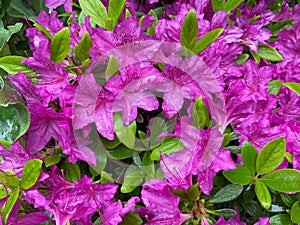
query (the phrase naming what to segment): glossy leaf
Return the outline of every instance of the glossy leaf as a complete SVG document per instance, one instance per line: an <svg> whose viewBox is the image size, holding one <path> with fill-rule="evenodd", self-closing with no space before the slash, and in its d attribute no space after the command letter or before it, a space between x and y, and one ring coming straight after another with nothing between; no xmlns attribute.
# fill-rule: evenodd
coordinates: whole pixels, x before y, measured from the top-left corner
<svg viewBox="0 0 300 225"><path fill-rule="evenodd" d="M134 149L136 137L135 136L137 128L136 123L135 121L128 126L124 126L123 122L123 118L121 113L115 113L114 116L114 126L115 132L117 136L121 143L122 143L127 147L131 149Z"/></svg>
<svg viewBox="0 0 300 225"><path fill-rule="evenodd" d="M223 174L231 183L245 185L249 184L252 180L251 173L249 169L241 165L237 164L235 170L223 171Z"/></svg>
<svg viewBox="0 0 300 225"><path fill-rule="evenodd" d="M3 28L0 27L0 52L4 46L5 43L9 41L12 35L20 31L23 25L22 23L17 23L14 25L7 26L7 29Z"/></svg>
<svg viewBox="0 0 300 225"><path fill-rule="evenodd" d="M196 44L193 48L192 51L197 54L198 54L203 51L219 37L224 30L224 28L219 28L212 30L205 34Z"/></svg>
<svg viewBox="0 0 300 225"><path fill-rule="evenodd" d="M291 82L287 82L283 83L283 86L285 86L292 90L293 91L300 96L300 85L299 83Z"/></svg>
<svg viewBox="0 0 300 225"><path fill-rule="evenodd" d="M12 209L16 202L19 196L20 191L19 187L18 189L14 190L10 195L4 205L2 206L1 210L2 214L1 212L2 220L3 224L6 224L6 222Z"/></svg>
<svg viewBox="0 0 300 225"><path fill-rule="evenodd" d="M237 8L244 0L229 0L225 3L224 8L224 10L228 12L229 12Z"/></svg>
<svg viewBox="0 0 300 225"><path fill-rule="evenodd" d="M136 187L141 185L144 178L144 174L142 170L140 170L137 166L136 169L127 173L126 171L124 178L124 181L121 187L121 192L124 193L129 193L133 191Z"/></svg>
<svg viewBox="0 0 300 225"><path fill-rule="evenodd" d="M269 86L267 91L269 94L278 95L279 92L281 88L282 82L281 84L281 80L273 80L269 82L268 81L268 86Z"/></svg>
<svg viewBox="0 0 300 225"><path fill-rule="evenodd" d="M296 201L293 205L291 209L291 218L292 222L297 223L299 224L300 222L300 202L298 201Z"/></svg>
<svg viewBox="0 0 300 225"><path fill-rule="evenodd" d="M43 161L36 159L32 159L25 164L22 174L22 178L20 187L24 190L26 190L32 187L37 181L40 175Z"/></svg>
<svg viewBox="0 0 300 225"><path fill-rule="evenodd" d="M26 5L24 3L22 0L11 0L11 2L10 6L7 10L7 13L12 17L21 18L19 19L24 19L24 17L31 19L35 19L36 15L32 9Z"/></svg>
<svg viewBox="0 0 300 225"><path fill-rule="evenodd" d="M110 182L110 183L114 183L114 181L110 174L106 173L108 172L102 171L101 174L100 183L103 184Z"/></svg>
<svg viewBox="0 0 300 225"><path fill-rule="evenodd" d="M158 23L158 17L154 10L150 10L149 13L149 14L153 15L154 19L154 21L152 25L147 29L147 34L150 35L155 35L154 27L155 29L155 27Z"/></svg>
<svg viewBox="0 0 300 225"><path fill-rule="evenodd" d="M86 16L90 16L92 22L104 28L108 27L107 26L107 20L108 16L105 7L101 1L87 0L79 0L79 3L82 9Z"/></svg>
<svg viewBox="0 0 300 225"><path fill-rule="evenodd" d="M19 186L19 179L17 175L12 171L8 170L4 172L0 172L0 179L5 186L9 188L15 188Z"/></svg>
<svg viewBox="0 0 300 225"><path fill-rule="evenodd" d="M280 194L280 196L284 204L290 208L291 208L296 200L294 196L287 194Z"/></svg>
<svg viewBox="0 0 300 225"><path fill-rule="evenodd" d="M260 179L264 184L276 191L283 192L296 192L300 191L300 171L291 169L282 169L280 170L276 170L269 173Z"/></svg>
<svg viewBox="0 0 300 225"><path fill-rule="evenodd" d="M209 126L209 116L208 109L206 105L202 100L202 96L201 96L197 98L194 104L192 114L192 125L199 129L202 128L202 129Z"/></svg>
<svg viewBox="0 0 300 225"><path fill-rule="evenodd" d="M111 157L115 158L116 159L124 159L131 158L133 156L134 150L130 149L123 145L120 145L115 148L108 151L110 153Z"/></svg>
<svg viewBox="0 0 300 225"><path fill-rule="evenodd" d="M240 55L239 55L237 59L234 61L239 65L243 65L249 58L250 57L249 54L242 54Z"/></svg>
<svg viewBox="0 0 300 225"><path fill-rule="evenodd" d="M120 65L117 59L113 56L111 56L108 63L106 71L106 80L107 80L114 75L118 73Z"/></svg>
<svg viewBox="0 0 300 225"><path fill-rule="evenodd" d="M153 160L159 160L160 158L160 153L169 155L174 152L179 151L183 149L184 149L184 145L181 143L179 138L165 138L161 144L153 150L153 151L150 157Z"/></svg>
<svg viewBox="0 0 300 225"><path fill-rule="evenodd" d="M125 215L122 219L122 223L121 221L120 225L139 225L143 223L142 219L140 218L139 214L135 213L132 211L131 211Z"/></svg>
<svg viewBox="0 0 300 225"><path fill-rule="evenodd" d="M20 137L28 130L30 123L30 116L29 112L25 106L23 104L19 103L11 103L0 107L1 114L0 115L0 142L4 141L9 143L13 143L14 142Z"/></svg>
<svg viewBox="0 0 300 225"><path fill-rule="evenodd" d="M218 216L222 216L226 219L232 218L232 217L236 216L237 212L235 210L231 209L225 209L227 208L223 209L213 210L209 211L210 213Z"/></svg>
<svg viewBox="0 0 300 225"><path fill-rule="evenodd" d="M159 135L165 132L172 132L174 128L174 126L170 121L166 120L162 117L158 117L160 116L156 117L150 122L150 147L153 148L157 146L160 142L157 138Z"/></svg>
<svg viewBox="0 0 300 225"><path fill-rule="evenodd" d="M81 174L79 166L76 164L70 163L69 161L65 161L62 166L63 167L63 171L65 179L70 182L74 182L73 183L81 178Z"/></svg>
<svg viewBox="0 0 300 225"><path fill-rule="evenodd" d="M224 9L225 3L225 1L223 0L211 0L212 7L214 12L217 12L223 9Z"/></svg>
<svg viewBox="0 0 300 225"><path fill-rule="evenodd" d="M54 165L59 163L61 159L61 156L60 156L56 154L52 155L47 156L44 160L46 168L47 167Z"/></svg>
<svg viewBox="0 0 300 225"><path fill-rule="evenodd" d="M270 46L261 45L260 44L258 48L257 55L261 58L270 61L275 61L273 62L280 61L283 59L283 58L278 51L274 48Z"/></svg>
<svg viewBox="0 0 300 225"><path fill-rule="evenodd" d="M66 27L64 28L55 34L51 42L50 55L50 59L58 64L62 62L71 51L70 46L70 31L68 27Z"/></svg>
<svg viewBox="0 0 300 225"><path fill-rule="evenodd" d="M256 171L256 161L258 154L258 153L255 147L250 143L246 141L245 141L242 146L241 152L242 158L242 160L246 168L247 167L250 171L253 176L254 175Z"/></svg>
<svg viewBox="0 0 300 225"><path fill-rule="evenodd" d="M121 15L125 5L126 1L127 0L110 0L108 6L108 17L112 19L112 28L113 28L117 25L120 15Z"/></svg>
<svg viewBox="0 0 300 225"><path fill-rule="evenodd" d="M89 59L90 58L89 51L92 47L92 41L90 36L88 32L85 32L80 41L78 45L75 45L75 49L74 47L75 53L75 59L81 62L85 62L84 61Z"/></svg>
<svg viewBox="0 0 300 225"><path fill-rule="evenodd" d="M190 10L183 22L182 27L180 33L180 41L183 47L192 50L195 45L195 42L198 36L198 22L195 11L194 10Z"/></svg>
<svg viewBox="0 0 300 225"><path fill-rule="evenodd" d="M260 180L256 180L255 185L255 192L257 197L259 201L262 205L264 208L269 209L271 205L271 196L269 191L265 184L261 181Z"/></svg>
<svg viewBox="0 0 300 225"><path fill-rule="evenodd" d="M242 192L243 190L243 186L239 184L229 184L221 189L221 190L216 193L214 197L210 200L210 202L215 203L219 203L228 202L232 200L237 198Z"/></svg>
<svg viewBox="0 0 300 225"><path fill-rule="evenodd" d="M265 145L259 154L256 161L256 170L258 174L264 174L269 172L273 170L278 167L283 160L284 158L284 154L286 150L286 143L285 138L281 137L276 139L275 139Z"/></svg>
<svg viewBox="0 0 300 225"><path fill-rule="evenodd" d="M2 58L0 58L0 68L4 70L10 75L14 75L18 73L18 72L22 72L26 74L27 76L32 77L37 76L38 74L30 69L26 64L22 64L22 60L25 60L26 58L19 56L6 56Z"/></svg>
<svg viewBox="0 0 300 225"><path fill-rule="evenodd" d="M292 225L294 224L291 220L288 214L277 214L277 215L270 217L270 222L269 220L270 225Z"/></svg>

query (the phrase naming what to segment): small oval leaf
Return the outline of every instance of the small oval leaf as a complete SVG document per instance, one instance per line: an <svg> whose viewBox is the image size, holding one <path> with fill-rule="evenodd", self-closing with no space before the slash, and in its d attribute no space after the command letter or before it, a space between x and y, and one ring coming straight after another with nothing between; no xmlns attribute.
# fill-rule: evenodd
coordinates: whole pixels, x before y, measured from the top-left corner
<svg viewBox="0 0 300 225"><path fill-rule="evenodd" d="M299 83L291 82L286 82L282 85L286 87L287 87L293 91L300 96L300 85Z"/></svg>
<svg viewBox="0 0 300 225"><path fill-rule="evenodd" d="M127 147L131 149L134 149L136 138L135 136L137 127L136 122L137 121L132 122L129 126L124 126L123 122L122 113L119 112L114 114L114 126L115 132L117 136L121 143L122 143Z"/></svg>
<svg viewBox="0 0 300 225"><path fill-rule="evenodd" d="M21 185L20 185L23 190L26 190L30 188L35 184L39 177L41 172L42 163L44 163L40 160L36 159L32 159L26 163L23 170L22 175Z"/></svg>
<svg viewBox="0 0 300 225"><path fill-rule="evenodd" d="M51 41L50 58L50 59L58 64L62 62L71 51L70 46L70 31L68 27L66 27L64 28L55 34L55 35Z"/></svg>
<svg viewBox="0 0 300 225"><path fill-rule="evenodd" d="M236 184L247 185L252 181L251 173L250 172L248 168L244 167L241 165L237 164L235 170L223 171L223 175L231 182Z"/></svg>
<svg viewBox="0 0 300 225"><path fill-rule="evenodd" d="M243 190L243 186L239 184L229 184L216 193L214 197L210 200L210 202L215 203L221 203L230 201L236 198L241 194Z"/></svg>
<svg viewBox="0 0 300 225"><path fill-rule="evenodd" d="M180 33L180 41L183 47L184 47L191 50L194 47L196 39L197 39L198 35L198 21L194 10L190 10L183 22L182 27Z"/></svg>
<svg viewBox="0 0 300 225"><path fill-rule="evenodd" d="M258 154L258 153L255 147L250 143L245 141L242 146L241 152L242 158L242 160L244 164L250 171L252 175L254 175L256 171L256 161Z"/></svg>
<svg viewBox="0 0 300 225"><path fill-rule="evenodd" d="M288 214L278 214L270 218L270 222L269 220L270 225L293 225L293 223L290 219L290 218Z"/></svg>
<svg viewBox="0 0 300 225"><path fill-rule="evenodd" d="M300 202L298 201L296 201L293 205L291 211L291 218L292 222L297 223L299 224L300 222Z"/></svg>
<svg viewBox="0 0 300 225"><path fill-rule="evenodd" d="M258 179L255 183L255 192L257 197L259 201L262 205L264 208L269 209L271 205L271 196L269 191L265 184L259 180Z"/></svg>
<svg viewBox="0 0 300 225"><path fill-rule="evenodd" d="M296 192L300 191L300 171L291 169L282 169L280 170L272 171L261 178L261 181L266 185L276 191L283 192Z"/></svg>
<svg viewBox="0 0 300 225"><path fill-rule="evenodd" d="M286 150L286 142L284 137L280 137L266 144L261 151L257 158L256 163L256 170L258 174L264 174L269 172L273 170L278 167L284 158L284 154Z"/></svg>
<svg viewBox="0 0 300 225"><path fill-rule="evenodd" d="M258 56L266 60L271 61L275 61L273 62L280 61L283 59L283 58L278 51L274 48L270 46L260 45L259 45L257 53Z"/></svg>

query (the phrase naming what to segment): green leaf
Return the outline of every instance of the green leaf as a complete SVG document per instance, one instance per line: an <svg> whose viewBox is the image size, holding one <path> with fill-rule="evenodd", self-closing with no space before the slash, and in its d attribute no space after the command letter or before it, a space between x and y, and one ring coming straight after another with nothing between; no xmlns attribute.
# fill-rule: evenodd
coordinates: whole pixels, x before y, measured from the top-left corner
<svg viewBox="0 0 300 225"><path fill-rule="evenodd" d="M124 159L131 158L133 156L134 150L128 148L123 145L120 145L118 146L114 149L108 151L111 155L113 158L118 159Z"/></svg>
<svg viewBox="0 0 300 225"><path fill-rule="evenodd" d="M192 50L194 53L198 54L203 51L211 44L220 36L224 29L225 28L218 28L213 30L212 30L205 34L196 44L193 48Z"/></svg>
<svg viewBox="0 0 300 225"><path fill-rule="evenodd" d="M56 33L51 41L50 55L50 59L58 64L62 62L71 51L70 46L70 31L68 27L65 27L58 32Z"/></svg>
<svg viewBox="0 0 300 225"><path fill-rule="evenodd" d="M145 176L145 175L142 170L137 167L129 167L126 172L124 178L124 182L121 187L121 192L124 193L129 193L133 191L136 187L141 185ZM133 172L131 168L135 168L133 170Z"/></svg>
<svg viewBox="0 0 300 225"><path fill-rule="evenodd" d="M113 23L111 24L113 25L112 29L117 25L120 15L121 15L125 5L126 1L127 0L111 0L109 1L108 10L108 17L112 19Z"/></svg>
<svg viewBox="0 0 300 225"><path fill-rule="evenodd" d="M293 225L293 223L290 218L288 214L277 214L277 215L270 217L270 222L269 220L270 225Z"/></svg>
<svg viewBox="0 0 300 225"><path fill-rule="evenodd" d="M136 121L135 121L128 126L124 126L123 123L122 113L119 112L114 114L114 126L115 132L117 136L121 143L122 143L127 147L131 149L134 149L136 137L135 136L137 127L136 125Z"/></svg>
<svg viewBox="0 0 300 225"><path fill-rule="evenodd" d="M192 186L189 187L187 191L182 190L178 189L177 190L173 189L171 189L171 191L174 195L179 196L181 200L185 200L195 202L200 195L200 192L198 183L197 183Z"/></svg>
<svg viewBox="0 0 300 225"><path fill-rule="evenodd" d="M54 165L59 163L61 159L61 156L60 156L56 154L52 155L47 156L44 160L46 168L47 167Z"/></svg>
<svg viewBox="0 0 300 225"><path fill-rule="evenodd" d="M154 162L150 157L151 153L152 152L148 151L143 155L142 162L142 168L144 172L146 175L146 180L150 180L150 179L154 178L155 170Z"/></svg>
<svg viewBox="0 0 300 225"><path fill-rule="evenodd" d="M90 16L92 22L104 28L107 28L107 20L108 16L105 7L101 1L87 0L79 0L79 3L83 11L86 16Z"/></svg>
<svg viewBox="0 0 300 225"><path fill-rule="evenodd" d="M248 168L245 167L241 165L237 164L235 170L223 171L223 175L232 183L236 184L247 185L252 181L251 173Z"/></svg>
<svg viewBox="0 0 300 225"><path fill-rule="evenodd" d="M153 15L154 19L154 21L152 25L147 29L147 34L149 35L153 35L154 37L155 33L154 29L155 27L158 23L158 17L155 12L154 10L150 10L149 13L149 14Z"/></svg>
<svg viewBox="0 0 300 225"><path fill-rule="evenodd" d="M296 201L292 195L286 194L280 194L280 196L284 204L290 208L292 207L295 201Z"/></svg>
<svg viewBox="0 0 300 225"><path fill-rule="evenodd" d="M0 51L1 51L5 44L5 43L9 41L12 35L20 31L23 25L22 23L16 23L15 25L7 26L7 29L3 28L0 28Z"/></svg>
<svg viewBox="0 0 300 225"><path fill-rule="evenodd" d="M260 60L261 60L259 56L259 55L254 52L250 50L250 53L258 65L259 63L260 65Z"/></svg>
<svg viewBox="0 0 300 225"><path fill-rule="evenodd" d="M283 160L284 158L284 154L286 150L286 142L284 137L280 137L269 142L265 145L259 154L256 161L256 170L258 174L264 174L269 172L273 170L278 167Z"/></svg>
<svg viewBox="0 0 300 225"><path fill-rule="evenodd" d="M52 40L53 37L52 36L48 30L46 30L48 29L44 27L35 21L33 20L32 19L33 25L34 26L38 29L51 40Z"/></svg>
<svg viewBox="0 0 300 225"><path fill-rule="evenodd" d="M11 193L9 197L8 198L8 199L4 204L1 209L2 219L3 224L6 224L8 217L19 196L20 190L19 188L17 189Z"/></svg>
<svg viewBox="0 0 300 225"><path fill-rule="evenodd" d="M291 153L287 152L285 152L285 157L290 164L294 163L293 162L293 155Z"/></svg>
<svg viewBox="0 0 300 225"><path fill-rule="evenodd" d="M267 91L269 94L278 95L279 92L281 88L282 83L281 80L273 80L269 82L268 81L268 86L269 86Z"/></svg>
<svg viewBox="0 0 300 225"><path fill-rule="evenodd" d="M14 142L20 137L28 130L30 123L30 116L29 112L25 106L21 103L10 103L8 104L0 107L1 114L0 115L0 142L5 141L9 143L13 143Z"/></svg>
<svg viewBox="0 0 300 225"><path fill-rule="evenodd" d="M25 165L22 174L21 186L20 184L21 189L26 190L30 188L35 184L39 177L41 172L42 163L44 163L40 160L36 159L31 159L33 160L29 160Z"/></svg>
<svg viewBox="0 0 300 225"><path fill-rule="evenodd" d="M0 179L5 186L9 188L15 188L19 186L19 180L18 176L12 171L8 170L7 171L6 170L4 174L4 172L0 172Z"/></svg>
<svg viewBox="0 0 300 225"><path fill-rule="evenodd" d="M256 180L255 185L255 192L257 197L259 201L262 205L264 208L269 209L271 205L272 199L271 201L271 196L269 191L265 184L259 180Z"/></svg>
<svg viewBox="0 0 300 225"><path fill-rule="evenodd" d="M12 56L6 56L2 58L0 58L0 68L6 71L8 74L13 75L14 75L21 71L22 72L26 74L27 76L32 77L37 76L38 74L31 70L26 64L22 64L22 60L25 60L26 58L19 56L14 56L10 55Z"/></svg>
<svg viewBox="0 0 300 225"><path fill-rule="evenodd" d="M243 190L243 186L239 184L229 184L221 189L221 190L216 193L214 197L210 200L210 202L215 203L219 203L228 202L236 198L241 194Z"/></svg>
<svg viewBox="0 0 300 225"><path fill-rule="evenodd" d="M202 100L202 96L201 96L197 98L194 104L192 114L192 125L199 129L202 129L209 126L209 116L208 109L206 105Z"/></svg>
<svg viewBox="0 0 300 225"><path fill-rule="evenodd" d="M150 156L151 159L154 160L160 160L160 153L169 155L174 152L179 151L183 149L184 149L184 145L181 143L179 138L175 138L171 137L173 138L165 138L162 142L158 147L154 148Z"/></svg>
<svg viewBox="0 0 300 225"><path fill-rule="evenodd" d="M296 192L300 191L300 171L291 169L282 169L280 170L276 170L269 173L260 179L264 184L276 191L283 192Z"/></svg>
<svg viewBox="0 0 300 225"><path fill-rule="evenodd" d="M117 59L113 56L111 56L108 63L106 71L106 80L107 80L111 77L119 72L119 69L120 65Z"/></svg>
<svg viewBox="0 0 300 225"><path fill-rule="evenodd" d="M232 217L236 216L237 212L235 210L231 209L224 208L226 209L210 210L209 209L209 213L214 215L221 216L222 216L226 219L232 218Z"/></svg>
<svg viewBox="0 0 300 225"><path fill-rule="evenodd" d="M223 0L211 0L212 7L214 12L217 12L223 9L224 9L225 5L225 1Z"/></svg>
<svg viewBox="0 0 300 225"><path fill-rule="evenodd" d="M244 0L229 0L225 3L224 10L228 12L229 12L237 8Z"/></svg>
<svg viewBox="0 0 300 225"><path fill-rule="evenodd" d="M261 217L263 212L261 207L257 201L248 201L250 202L245 202L243 205L243 207L247 213L253 217Z"/></svg>
<svg viewBox="0 0 300 225"><path fill-rule="evenodd" d="M90 36L88 32L85 32L80 41L78 45L75 45L75 49L74 47L75 53L75 60L77 61L84 62L84 61L89 59L90 58L89 51L92 47L92 41Z"/></svg>
<svg viewBox="0 0 300 225"><path fill-rule="evenodd" d="M198 36L198 21L194 10L190 10L183 22L182 27L180 33L180 41L183 47L192 50L194 46Z"/></svg>
<svg viewBox="0 0 300 225"><path fill-rule="evenodd" d="M266 60L271 61L278 62L276 61L281 61L283 58L278 51L274 48L270 46L260 45L259 45L257 53L258 56Z"/></svg>
<svg viewBox="0 0 300 225"><path fill-rule="evenodd" d="M81 174L79 166L76 164L70 163L70 162L66 160L62 165L63 169L64 176L66 180L73 183L81 178Z"/></svg>
<svg viewBox="0 0 300 225"><path fill-rule="evenodd" d="M286 82L282 84L284 85L283 86L287 87L293 91L300 96L300 85L299 83L291 82Z"/></svg>
<svg viewBox="0 0 300 225"><path fill-rule="evenodd" d="M250 171L252 175L254 175L256 171L256 161L258 154L258 153L255 147L250 143L246 141L245 141L242 146L241 153L242 156L242 160L244 164Z"/></svg>
<svg viewBox="0 0 300 225"><path fill-rule="evenodd" d="M173 124L164 117L158 117L160 116L156 117L150 122L150 148L153 148L157 146L160 142L157 138L159 135L165 132L172 132L174 128L174 124Z"/></svg>
<svg viewBox="0 0 300 225"><path fill-rule="evenodd" d="M239 65L243 65L249 58L250 57L249 54L242 54L240 55L239 55L237 59L234 61Z"/></svg>
<svg viewBox="0 0 300 225"><path fill-rule="evenodd" d="M299 224L300 222L300 202L298 201L296 201L293 205L291 209L291 214L290 212L292 222L297 223Z"/></svg>
<svg viewBox="0 0 300 225"><path fill-rule="evenodd" d="M4 87L4 85L5 85L3 80L1 76L0 77L0 94L1 92Z"/></svg>
<svg viewBox="0 0 300 225"><path fill-rule="evenodd" d="M26 5L24 4L22 0L12 0L10 6L7 10L7 12L10 17L14 17L22 19L24 19L24 17L26 17L30 19L35 19L36 15L32 9Z"/></svg>
<svg viewBox="0 0 300 225"><path fill-rule="evenodd" d="M100 183L103 184L110 182L110 183L114 183L114 181L112 177L110 176L112 175L110 175L104 171L102 171L101 174Z"/></svg>
<svg viewBox="0 0 300 225"><path fill-rule="evenodd" d="M135 213L132 211L131 211L128 213L123 217L122 218L122 223L121 221L120 225L139 225L143 223L143 221L140 217L139 214Z"/></svg>

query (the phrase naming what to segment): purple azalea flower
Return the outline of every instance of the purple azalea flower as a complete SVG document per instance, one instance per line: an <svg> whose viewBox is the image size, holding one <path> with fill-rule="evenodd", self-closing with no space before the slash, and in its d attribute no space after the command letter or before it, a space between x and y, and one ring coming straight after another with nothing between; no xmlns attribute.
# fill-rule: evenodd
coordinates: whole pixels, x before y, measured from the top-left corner
<svg viewBox="0 0 300 225"><path fill-rule="evenodd" d="M114 196L117 190L118 185L108 183L106 184L92 184L92 180L86 176L77 181L73 184L70 184L62 179L57 173L56 170L54 170L49 183L49 188L53 189L54 192L50 192L46 197L36 190L26 192L26 198L30 200L35 207L43 208L52 213L54 216L55 221L57 225L64 225L68 221L71 223L75 222L80 222L84 224L92 224L91 217L97 209L104 225L116 225L122 221L122 216L131 211L135 204L140 200L136 197L129 200L127 204L123 207L119 199L116 203L114 200ZM64 182L56 191L55 188L50 186L53 185L53 179L57 180L61 183Z"/></svg>
<svg viewBox="0 0 300 225"><path fill-rule="evenodd" d="M269 220L271 219L268 217L264 217L266 218L259 218L259 221L254 224L255 225L270 225Z"/></svg>
<svg viewBox="0 0 300 225"><path fill-rule="evenodd" d="M134 210L147 219L147 225L158 225L163 224L176 225L180 225L185 221L192 218L192 216L188 214L182 214L178 208L179 203L180 199L178 196L173 195L170 191L170 187L167 181L158 179L153 179L143 184L143 189L141 193L143 202L146 208L146 209L139 208L139 209Z"/></svg>
<svg viewBox="0 0 300 225"><path fill-rule="evenodd" d="M45 6L49 8L53 8L54 9L63 4L64 4L64 9L65 7L66 12L71 12L72 10L72 5L70 3L73 1L71 0L45 0Z"/></svg>
<svg viewBox="0 0 300 225"><path fill-rule="evenodd" d="M236 207L235 206L235 210L237 213L235 217L231 218L227 221L225 221L223 216L221 216L219 220L214 224L216 225L246 225L246 223L242 221L240 221L240 217L238 212L238 208Z"/></svg>
<svg viewBox="0 0 300 225"><path fill-rule="evenodd" d="M122 111L123 117L124 125L127 126L134 121L137 116L137 109L138 107L148 111L150 111L158 109L159 105L158 101L155 95L151 93L148 89L154 89L157 84L157 78L161 75L158 71L152 67L142 67L142 69L138 63L134 65L128 66L120 69L121 75L119 76L117 75L110 78L107 82L104 87L108 90L115 96L116 96L113 103L112 110L114 112Z"/></svg>
<svg viewBox="0 0 300 225"><path fill-rule="evenodd" d="M20 208L20 200L18 199L14 205L8 217L6 224L9 225L31 225L42 224L46 222L50 219L48 215L42 212L33 212L27 213L23 215L18 215ZM0 208L1 208L6 199L2 199L1 201L0 199ZM0 225L2 225L2 217L0 214Z"/></svg>
<svg viewBox="0 0 300 225"><path fill-rule="evenodd" d="M30 160L37 157L32 156L27 153L23 148L18 141L12 144L11 143L9 150L8 150L3 146L0 143L0 156L2 157L2 161L0 163L0 170L4 171L8 170L12 170L13 171L20 177L23 170L24 165Z"/></svg>

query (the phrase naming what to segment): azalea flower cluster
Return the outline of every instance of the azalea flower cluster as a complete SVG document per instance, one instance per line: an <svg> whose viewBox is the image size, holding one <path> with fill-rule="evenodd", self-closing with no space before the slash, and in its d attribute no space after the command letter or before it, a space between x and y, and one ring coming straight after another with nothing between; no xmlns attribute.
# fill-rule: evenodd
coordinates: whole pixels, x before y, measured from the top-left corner
<svg viewBox="0 0 300 225"><path fill-rule="evenodd" d="M300 5L290 7L286 2L277 10L272 10L272 1L244 1L231 10L217 9L215 3L204 0L178 0L174 1L154 0L141 1L127 0L118 20L113 29L108 29L95 23L94 15L85 15L81 1L58 1L46 0L44 5L52 10L48 12L43 11L37 16L35 25L27 29L26 33L33 55L21 62L39 75L29 78L24 70L7 78L25 100L25 104L30 113L30 128L21 139L10 145L9 150L0 144L0 169L13 171L21 180L24 166L29 160L36 159L46 161L53 157L59 157L58 161L44 166L35 185L27 190L22 190L21 196L14 205L5 224L41 224L51 221L56 225L75 224L100 224L111 225L120 224L131 213L138 216L148 225L164 224L175 225L191 221L201 224L247 224L240 219L238 207L234 208L237 213L229 219L221 216L211 220L200 198L194 198L189 206L184 204L184 198L177 193L188 192L193 187L208 197L212 192L216 175L223 171L234 170L237 164L243 164L240 154L235 154L229 143L234 143L237 149L247 140L260 151L269 142L280 137L285 137L287 156L278 168L292 168L300 171L300 99L298 94L281 84L288 82L300 83L300 46ZM92 131L96 130L98 140L108 149L114 149L105 144L122 141L116 126L116 114L121 112L123 129L138 123L134 135L138 142L151 143L151 126L159 113L171 128L161 131L154 139L158 144L167 140L180 140L179 149L169 151L161 147L152 161L156 163L155 172L146 178L140 189L129 194L120 193L120 185L105 177L104 169L106 161L93 147L94 142L90 138ZM195 13L198 24L197 41L215 29L223 29L216 39L200 52L191 54L182 51L182 28L190 11ZM53 53L61 49L53 49L53 41L64 28L69 30L69 43L62 43L63 48L69 49L64 59L54 60ZM195 107L200 98L206 121L195 124ZM260 55L261 45L276 50L279 60ZM132 148L136 155L144 160L147 151L154 153L156 147L141 150ZM110 66L115 59L114 70L109 76L107 67L104 74L97 71L103 64ZM55 9L63 6L68 15L68 21L63 21ZM254 222L259 225L270 224L267 215ZM75 179L66 179L77 169L83 174ZM109 1L101 0L104 7L108 9ZM3 197L0 201L1 207L7 199ZM206 81L208 73L214 81ZM115 58L110 57L109 53L114 53ZM132 156L131 161L138 164ZM226 137L232 138L226 143ZM140 118L143 122L137 123Z"/></svg>

